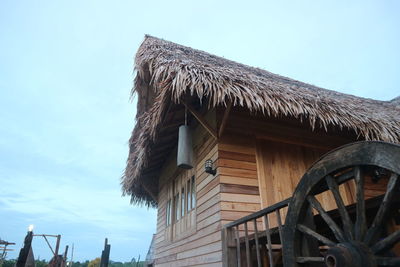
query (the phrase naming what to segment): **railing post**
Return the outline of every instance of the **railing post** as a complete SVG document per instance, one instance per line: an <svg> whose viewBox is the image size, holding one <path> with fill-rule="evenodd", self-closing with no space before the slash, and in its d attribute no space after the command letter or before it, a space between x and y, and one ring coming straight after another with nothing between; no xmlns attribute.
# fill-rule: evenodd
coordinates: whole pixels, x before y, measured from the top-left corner
<svg viewBox="0 0 400 267"><path fill-rule="evenodd" d="M222 250L223 262L223 266L226 267L236 267L237 265L236 245L235 242L233 229L232 227L228 228L224 227L222 230L222 244L223 252Z"/></svg>
<svg viewBox="0 0 400 267"><path fill-rule="evenodd" d="M224 267L231 267L229 266L239 267L244 266L251 267L255 260L254 256L257 256L257 266L268 266L273 267L274 265L272 239L277 239L278 234L275 230L278 229L280 242L283 246L282 231L284 233L280 211L288 206L290 199L287 199L237 220L224 225L221 231L222 243L222 259ZM271 231L268 215L273 213L276 213L277 226L273 228L274 232ZM260 234L258 228L257 219L262 219L264 219L265 227L265 233ZM248 224L253 222L254 226L254 233L249 233ZM252 253L251 249L255 242L256 254ZM242 235L240 235L240 229L242 229ZM271 238L273 234L275 238Z"/></svg>

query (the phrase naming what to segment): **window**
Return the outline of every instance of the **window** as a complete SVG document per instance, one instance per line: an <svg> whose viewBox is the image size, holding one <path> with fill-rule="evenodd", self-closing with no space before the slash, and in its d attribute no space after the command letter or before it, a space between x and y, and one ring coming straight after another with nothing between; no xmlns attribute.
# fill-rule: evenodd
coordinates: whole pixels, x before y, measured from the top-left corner
<svg viewBox="0 0 400 267"><path fill-rule="evenodd" d="M184 217L185 215L185 206L186 208L185 201L185 187L182 187L181 192L181 217Z"/></svg>
<svg viewBox="0 0 400 267"><path fill-rule="evenodd" d="M177 193L174 198L175 215L175 221L178 221L180 219L179 206L180 202L179 204L179 193Z"/></svg>
<svg viewBox="0 0 400 267"><path fill-rule="evenodd" d="M195 178L194 174L191 178L191 191L190 189L191 193L191 209L195 208L196 202L196 191Z"/></svg>
<svg viewBox="0 0 400 267"><path fill-rule="evenodd" d="M187 187L186 191L187 195L186 200L187 207L186 205L186 210L189 211L191 210L191 187L190 180L191 179L187 180L186 189Z"/></svg>
<svg viewBox="0 0 400 267"><path fill-rule="evenodd" d="M195 230L196 222L196 214L195 210L196 200L196 193L194 169L192 170L181 171L167 187L167 194L168 198L166 202L165 211L166 228L165 232L167 240L173 240L177 238L179 239Z"/></svg>
<svg viewBox="0 0 400 267"><path fill-rule="evenodd" d="M167 203L166 210L166 224L167 226L171 225L172 210L171 205L171 199L169 199Z"/></svg>

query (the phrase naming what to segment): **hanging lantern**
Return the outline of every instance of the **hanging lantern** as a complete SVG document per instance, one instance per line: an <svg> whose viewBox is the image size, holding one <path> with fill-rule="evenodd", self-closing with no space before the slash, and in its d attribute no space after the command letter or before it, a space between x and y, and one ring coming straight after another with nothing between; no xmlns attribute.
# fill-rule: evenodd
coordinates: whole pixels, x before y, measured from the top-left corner
<svg viewBox="0 0 400 267"><path fill-rule="evenodd" d="M194 168L193 167L193 156L192 139L191 132L189 126L185 125L181 125L179 128L178 144L177 159L177 164L179 168L188 169Z"/></svg>

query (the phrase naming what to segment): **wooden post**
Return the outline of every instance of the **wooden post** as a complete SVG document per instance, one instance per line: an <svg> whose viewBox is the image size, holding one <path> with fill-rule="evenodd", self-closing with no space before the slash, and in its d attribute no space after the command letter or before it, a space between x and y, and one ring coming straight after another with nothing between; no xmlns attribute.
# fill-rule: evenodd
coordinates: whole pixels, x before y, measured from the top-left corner
<svg viewBox="0 0 400 267"><path fill-rule="evenodd" d="M67 265L67 258L68 250L69 246L67 245L65 249L64 255L63 256L63 260L61 266L64 267Z"/></svg>
<svg viewBox="0 0 400 267"><path fill-rule="evenodd" d="M101 258L100 267L108 267L109 259L110 249L110 245L108 244L108 240L109 239L105 238L104 250L102 252Z"/></svg>
<svg viewBox="0 0 400 267"><path fill-rule="evenodd" d="M55 246L54 257L55 261L54 262L56 267L62 266L60 265L63 263L59 262L60 260L59 255L59 251L61 235L57 235L56 248Z"/></svg>
<svg viewBox="0 0 400 267"><path fill-rule="evenodd" d="M219 129L218 136L219 138L222 137L223 133L225 129L226 125L229 115L232 105L232 102L229 102L225 110L221 124Z"/></svg>
<svg viewBox="0 0 400 267"><path fill-rule="evenodd" d="M73 259L74 249L74 242L72 245L71 257L70 260L70 267L72 267L73 263Z"/></svg>
<svg viewBox="0 0 400 267"><path fill-rule="evenodd" d="M23 267L25 266L28 255L31 248L31 244L33 236L33 235L32 231L29 231L26 236L24 240L24 246L20 251L18 259L16 265L16 267Z"/></svg>
<svg viewBox="0 0 400 267"><path fill-rule="evenodd" d="M55 250L54 254L56 254L53 256L58 257L59 250L60 244L61 235L57 235L56 247Z"/></svg>
<svg viewBox="0 0 400 267"><path fill-rule="evenodd" d="M223 252L222 250L223 262L223 266L226 267L235 267L237 266L237 262L236 247L234 237L233 228L223 228L222 231L222 246Z"/></svg>

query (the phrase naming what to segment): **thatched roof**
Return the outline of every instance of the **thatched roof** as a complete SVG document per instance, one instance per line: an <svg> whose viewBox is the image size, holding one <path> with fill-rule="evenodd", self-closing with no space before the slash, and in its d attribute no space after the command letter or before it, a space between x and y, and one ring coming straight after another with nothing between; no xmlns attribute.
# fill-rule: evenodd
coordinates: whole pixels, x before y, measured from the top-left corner
<svg viewBox="0 0 400 267"><path fill-rule="evenodd" d="M400 105L400 96L399 96L395 98L390 101L390 103L394 104L398 106Z"/></svg>
<svg viewBox="0 0 400 267"><path fill-rule="evenodd" d="M130 141L130 150L122 185L124 194L131 195L134 203L146 203L151 206L157 204L143 187L148 176L144 175L148 163L152 145L157 141L157 134L169 102L179 103L185 95L189 94L200 99L207 98L210 107L225 105L230 100L234 106L241 106L253 111L261 112L267 116L288 116L308 121L312 128L322 127L326 130L333 127L350 129L367 140L380 140L398 143L400 139L400 113L399 98L389 101L381 101L363 98L328 90L275 74L261 69L248 66L184 46L150 36L146 36L136 55L135 66L137 73L135 80L135 85L132 92L138 94L138 106L137 123L133 131Z"/></svg>

